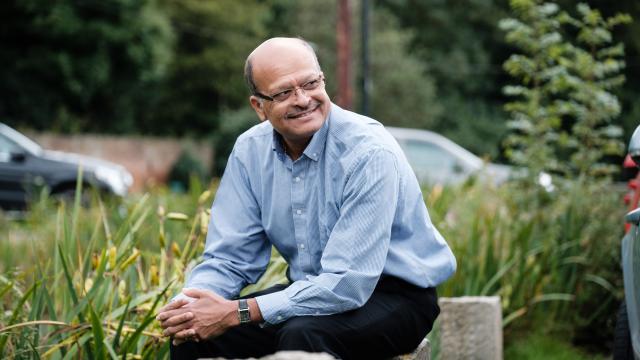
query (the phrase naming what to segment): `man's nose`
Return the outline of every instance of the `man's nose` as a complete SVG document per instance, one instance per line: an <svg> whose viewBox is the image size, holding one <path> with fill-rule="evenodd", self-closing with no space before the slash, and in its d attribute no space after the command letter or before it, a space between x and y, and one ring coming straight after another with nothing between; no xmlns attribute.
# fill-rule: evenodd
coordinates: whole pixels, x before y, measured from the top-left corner
<svg viewBox="0 0 640 360"><path fill-rule="evenodd" d="M300 88L296 88L294 89L293 98L294 96L293 101L294 105L299 106L306 106L310 101L310 97L304 89Z"/></svg>

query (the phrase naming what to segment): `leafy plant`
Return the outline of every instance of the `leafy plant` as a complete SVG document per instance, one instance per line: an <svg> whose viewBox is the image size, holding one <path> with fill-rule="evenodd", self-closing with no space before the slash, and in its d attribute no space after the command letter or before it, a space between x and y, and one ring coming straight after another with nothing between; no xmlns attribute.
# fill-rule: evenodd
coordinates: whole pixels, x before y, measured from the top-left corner
<svg viewBox="0 0 640 360"><path fill-rule="evenodd" d="M509 125L512 131L506 142L508 157L517 164L528 167L535 174L545 171L570 176L590 176L611 175L616 168L601 162L606 155L621 155L623 148L619 139L622 133L620 128L610 123L620 112L620 106L616 96L611 91L623 83L625 77L620 73L624 66L622 44L613 43L612 30L615 26L630 22L630 16L621 14L605 19L601 13L585 4L578 4L577 9L580 17L576 18L559 8L555 3L538 0L512 0L510 4L515 17L502 20L499 26L507 32L506 39L521 52L510 56L504 64L505 70L520 83L514 85L504 86L504 93L516 99L504 106L511 115ZM574 40L571 36L573 32L578 33Z"/></svg>

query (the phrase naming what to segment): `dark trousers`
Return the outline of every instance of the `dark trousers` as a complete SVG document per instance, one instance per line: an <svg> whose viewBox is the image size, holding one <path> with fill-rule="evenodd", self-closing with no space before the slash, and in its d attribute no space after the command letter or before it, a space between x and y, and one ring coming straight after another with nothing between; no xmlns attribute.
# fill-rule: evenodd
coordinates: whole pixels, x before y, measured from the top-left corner
<svg viewBox="0 0 640 360"><path fill-rule="evenodd" d="M342 313L325 316L311 316L295 317L277 325L262 327L256 324L248 324L235 327L218 337L206 341L194 342L186 342L177 346L170 345L171 359L194 359L206 357L242 358L259 357L285 350L296 350L310 352L326 352L337 358L344 359L383 359L413 351L431 329L439 311L435 288L420 288L394 277L382 276L370 298L361 308ZM252 294L246 297L254 297L259 295L284 289L287 285L278 285L264 291Z"/></svg>

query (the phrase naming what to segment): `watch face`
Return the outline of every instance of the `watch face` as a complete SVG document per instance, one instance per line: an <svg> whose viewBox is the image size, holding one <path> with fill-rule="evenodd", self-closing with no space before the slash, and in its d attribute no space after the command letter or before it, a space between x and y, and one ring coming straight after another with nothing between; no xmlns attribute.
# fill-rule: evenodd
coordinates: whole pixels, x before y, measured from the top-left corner
<svg viewBox="0 0 640 360"><path fill-rule="evenodd" d="M239 312L240 320L241 323L246 323L250 322L250 315L248 309L244 310Z"/></svg>

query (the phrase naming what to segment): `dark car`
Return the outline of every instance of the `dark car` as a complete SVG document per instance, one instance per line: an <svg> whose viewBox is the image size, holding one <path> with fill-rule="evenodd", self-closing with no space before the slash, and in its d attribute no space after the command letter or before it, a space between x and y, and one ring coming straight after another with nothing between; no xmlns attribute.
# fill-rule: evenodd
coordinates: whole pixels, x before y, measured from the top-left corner
<svg viewBox="0 0 640 360"><path fill-rule="evenodd" d="M43 149L36 143L19 132L0 122L0 207L4 209L24 209L32 198L45 186L53 196L74 194L79 168L82 167L84 187L91 187L103 192L120 196L126 195L133 181L132 175L122 166L92 157Z"/></svg>

